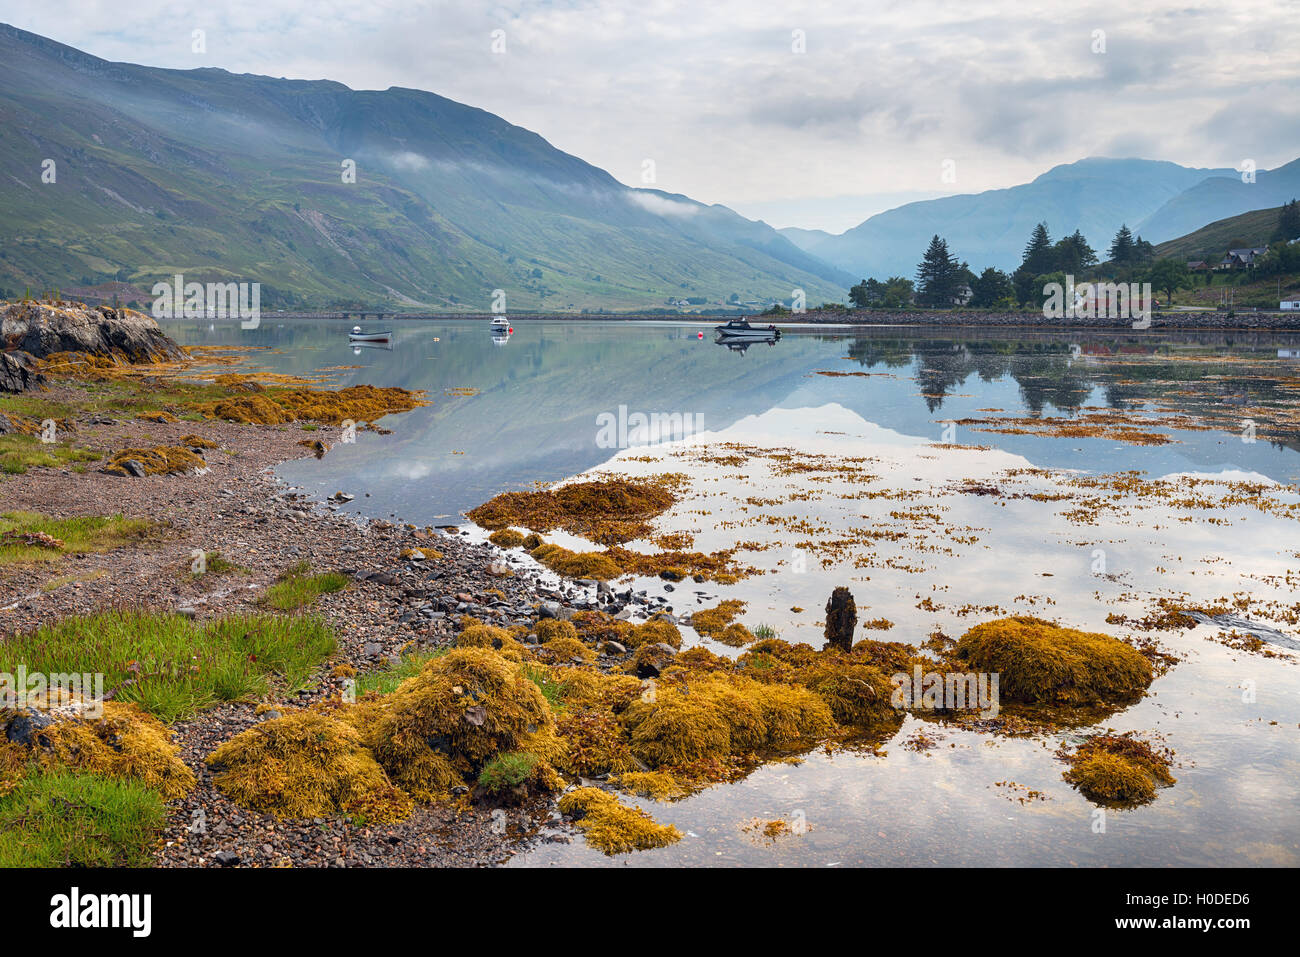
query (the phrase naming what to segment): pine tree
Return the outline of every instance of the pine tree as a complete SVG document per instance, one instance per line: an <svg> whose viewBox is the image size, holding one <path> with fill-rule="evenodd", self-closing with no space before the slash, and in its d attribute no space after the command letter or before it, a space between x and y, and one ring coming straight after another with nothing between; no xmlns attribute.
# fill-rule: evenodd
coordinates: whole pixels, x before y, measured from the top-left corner
<svg viewBox="0 0 1300 957"><path fill-rule="evenodd" d="M961 282L962 266L951 254L945 241L935 234L917 270L917 289L918 299L926 304L943 306L950 305L957 296Z"/></svg>
<svg viewBox="0 0 1300 957"><path fill-rule="evenodd" d="M1133 258L1135 246L1132 234L1126 224L1122 224L1115 236L1109 250L1109 259L1112 263L1121 264L1129 262Z"/></svg>
<svg viewBox="0 0 1300 957"><path fill-rule="evenodd" d="M1045 222L1040 222L1035 226L1024 252L1020 269L1034 276L1051 271L1053 264L1053 248Z"/></svg>

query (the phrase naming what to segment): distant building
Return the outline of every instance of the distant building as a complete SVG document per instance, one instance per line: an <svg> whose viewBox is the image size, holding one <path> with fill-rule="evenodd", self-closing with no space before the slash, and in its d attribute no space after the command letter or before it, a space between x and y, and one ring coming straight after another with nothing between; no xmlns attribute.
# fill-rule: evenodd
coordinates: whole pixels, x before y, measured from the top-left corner
<svg viewBox="0 0 1300 957"><path fill-rule="evenodd" d="M1210 270L1211 266L1205 261L1198 260L1187 262L1187 267L1189 271L1196 272Z"/></svg>
<svg viewBox="0 0 1300 957"><path fill-rule="evenodd" d="M1280 309L1288 311L1300 311L1300 300L1284 300L1280 302Z"/></svg>
<svg viewBox="0 0 1300 957"><path fill-rule="evenodd" d="M1221 270L1236 269L1243 269L1253 265L1268 252L1267 247L1250 247L1252 248L1230 249L1220 263L1217 268Z"/></svg>

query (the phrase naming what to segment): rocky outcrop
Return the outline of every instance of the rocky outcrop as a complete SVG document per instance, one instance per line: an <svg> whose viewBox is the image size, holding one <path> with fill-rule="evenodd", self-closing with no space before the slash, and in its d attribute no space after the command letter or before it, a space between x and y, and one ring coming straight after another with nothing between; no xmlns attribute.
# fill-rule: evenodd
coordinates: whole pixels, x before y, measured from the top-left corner
<svg viewBox="0 0 1300 957"><path fill-rule="evenodd" d="M0 353L0 392L22 392L40 385L44 382L44 376L38 372L36 359L29 353L21 351Z"/></svg>
<svg viewBox="0 0 1300 957"><path fill-rule="evenodd" d="M3 336L6 353L23 351L38 359L59 352L78 352L114 357L135 363L183 360L185 356L179 346L162 332L153 318L135 310L102 306L93 308L80 304L56 305L34 302L0 303L0 332Z"/></svg>

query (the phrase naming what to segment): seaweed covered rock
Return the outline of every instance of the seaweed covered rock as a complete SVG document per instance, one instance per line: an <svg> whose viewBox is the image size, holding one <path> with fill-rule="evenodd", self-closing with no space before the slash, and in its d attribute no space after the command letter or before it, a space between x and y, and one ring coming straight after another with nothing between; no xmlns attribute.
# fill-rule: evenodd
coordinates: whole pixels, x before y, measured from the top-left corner
<svg viewBox="0 0 1300 957"><path fill-rule="evenodd" d="M392 784L356 730L340 720L311 711L296 711L254 726L219 746L206 760L215 771L214 784L235 803L282 818L298 819L342 814L382 823L407 817L414 803Z"/></svg>
<svg viewBox="0 0 1300 957"><path fill-rule="evenodd" d="M138 477L160 474L181 474L195 472L206 468L205 460L187 448L172 446L162 446L149 449L141 448L128 448L114 454L102 471L114 475Z"/></svg>
<svg viewBox="0 0 1300 957"><path fill-rule="evenodd" d="M636 771L640 766L632 754L622 727L611 709L602 706L567 710L557 719L557 733L563 745L563 751L557 758L556 767L568 774L585 777L592 777L614 773Z"/></svg>
<svg viewBox="0 0 1300 957"><path fill-rule="evenodd" d="M680 840L683 835L672 825L661 825L643 811L623 805L611 794L594 787L580 787L562 796L559 803L560 812L574 818L589 844L610 856L616 854L667 846Z"/></svg>
<svg viewBox="0 0 1300 957"><path fill-rule="evenodd" d="M737 660L737 668L759 681L798 684L815 693L828 707L836 723L853 731L877 734L894 730L903 720L903 712L891 704L891 683L880 669L851 654L847 655L835 648L817 651L805 643L792 644L776 639L766 639L756 643Z"/></svg>
<svg viewBox="0 0 1300 957"><path fill-rule="evenodd" d="M593 610L575 612L570 620L583 640L597 645L607 641L616 641L626 646L630 644L630 637L633 626L627 621L615 618L607 613Z"/></svg>
<svg viewBox="0 0 1300 957"><path fill-rule="evenodd" d="M1155 748L1130 733L1120 734L1105 733L1089 737L1074 753L1062 755L1070 766L1063 776L1064 780L1074 786L1087 798L1095 803L1123 807L1148 803L1155 798L1157 788L1171 786L1177 782L1169 771L1173 755L1168 750Z"/></svg>
<svg viewBox="0 0 1300 957"><path fill-rule="evenodd" d="M834 722L827 704L811 691L798 685L766 684L743 676L709 673L672 681L660 682L652 699L640 699L630 704L621 717L634 755L652 768L687 765L703 760L808 746L834 731Z"/></svg>
<svg viewBox="0 0 1300 957"><path fill-rule="evenodd" d="M594 660L595 654L592 649L575 637L562 637L553 639L537 650L536 654L539 659L557 664L584 663Z"/></svg>
<svg viewBox="0 0 1300 957"><path fill-rule="evenodd" d="M462 630L454 640L455 647L464 648L483 648L495 651L507 659L517 662L523 660L523 648L507 630L494 626L474 622Z"/></svg>
<svg viewBox="0 0 1300 957"><path fill-rule="evenodd" d="M957 643L955 654L975 671L1000 674L1000 695L1006 701L1030 704L1113 705L1136 699L1150 685L1154 675L1150 661L1131 646L1108 635L1080 631L1029 616L1018 616L982 623L969 630Z"/></svg>
<svg viewBox="0 0 1300 957"><path fill-rule="evenodd" d="M183 796L193 787L196 778L178 756L179 747L172 742L172 734L160 722L132 705L105 701L99 714L74 700L49 709L0 710L0 784L14 785L29 764L48 770L68 769L89 772L113 778L135 780L154 789L168 800Z"/></svg>
<svg viewBox="0 0 1300 957"><path fill-rule="evenodd" d="M539 687L514 664L487 648L458 648L426 664L419 674L405 681L360 722L364 738L393 782L422 802L444 797L452 788L476 777L490 759L503 752L529 750L548 758L555 746L541 747L537 740L555 734L551 710Z"/></svg>

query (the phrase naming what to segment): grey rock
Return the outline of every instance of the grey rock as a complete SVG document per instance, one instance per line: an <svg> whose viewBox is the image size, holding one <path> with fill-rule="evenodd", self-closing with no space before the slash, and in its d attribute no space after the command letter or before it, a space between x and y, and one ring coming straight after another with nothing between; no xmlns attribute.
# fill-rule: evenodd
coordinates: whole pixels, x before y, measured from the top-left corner
<svg viewBox="0 0 1300 957"><path fill-rule="evenodd" d="M30 745L34 734L40 730L51 725L54 721L49 715L36 709L27 708L20 711L15 717L11 719L6 730L6 738L11 742L21 745Z"/></svg>

